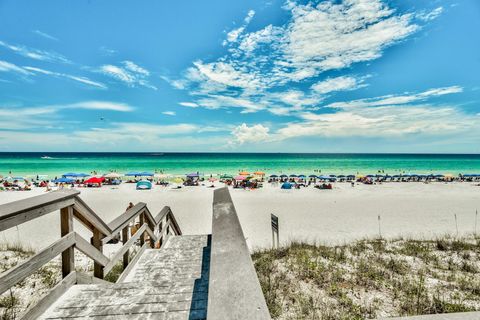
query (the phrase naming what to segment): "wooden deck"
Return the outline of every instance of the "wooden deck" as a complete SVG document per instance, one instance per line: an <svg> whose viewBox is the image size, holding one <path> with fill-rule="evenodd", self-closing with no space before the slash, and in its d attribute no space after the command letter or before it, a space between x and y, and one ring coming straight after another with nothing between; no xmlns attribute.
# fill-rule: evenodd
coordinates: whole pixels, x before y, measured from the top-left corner
<svg viewBox="0 0 480 320"><path fill-rule="evenodd" d="M147 249L121 283L107 284L76 285L72 287L55 303L50 307L40 319L189 319L206 319L207 313L210 260L210 235L199 235L195 236L170 236L162 249Z"/></svg>

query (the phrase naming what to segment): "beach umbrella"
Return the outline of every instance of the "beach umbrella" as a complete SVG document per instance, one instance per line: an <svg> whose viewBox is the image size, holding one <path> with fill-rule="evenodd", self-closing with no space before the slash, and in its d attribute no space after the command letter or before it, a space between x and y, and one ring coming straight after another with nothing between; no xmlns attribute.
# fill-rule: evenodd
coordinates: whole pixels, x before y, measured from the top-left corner
<svg viewBox="0 0 480 320"><path fill-rule="evenodd" d="M120 178L121 176L120 174L115 172L110 172L112 173L105 174L104 177L107 178L113 179Z"/></svg>
<svg viewBox="0 0 480 320"><path fill-rule="evenodd" d="M286 174L281 174L283 175L278 176L282 178L288 177Z"/></svg>
<svg viewBox="0 0 480 320"><path fill-rule="evenodd" d="M345 175L338 175L337 178L345 178Z"/></svg>
<svg viewBox="0 0 480 320"><path fill-rule="evenodd" d="M190 173L185 175L187 176L185 177L192 178L199 177L199 174L197 173Z"/></svg>
<svg viewBox="0 0 480 320"><path fill-rule="evenodd" d="M140 176L141 174L141 172L129 172L124 175L126 176Z"/></svg>
<svg viewBox="0 0 480 320"><path fill-rule="evenodd" d="M212 177L208 179L209 182L213 182L217 181L217 179L213 177Z"/></svg>
<svg viewBox="0 0 480 320"><path fill-rule="evenodd" d="M298 175L299 178L305 178L306 176L302 174Z"/></svg>
<svg viewBox="0 0 480 320"><path fill-rule="evenodd" d="M140 172L140 174L138 175L143 176L147 176L151 177L154 176L154 173L149 172L145 171L144 172Z"/></svg>
<svg viewBox="0 0 480 320"><path fill-rule="evenodd" d="M24 177L18 176L16 177L12 177L13 180L25 180Z"/></svg>
<svg viewBox="0 0 480 320"><path fill-rule="evenodd" d="M237 176L233 179L240 181L242 181L246 179L246 176L242 175L238 175L240 176Z"/></svg>
<svg viewBox="0 0 480 320"><path fill-rule="evenodd" d="M262 176L265 175L265 172L260 171L256 171L255 173L254 171L254 175L258 175Z"/></svg>
<svg viewBox="0 0 480 320"><path fill-rule="evenodd" d="M153 176L156 178L161 179L165 179L169 177L169 175L167 174L161 174L157 173Z"/></svg>
<svg viewBox="0 0 480 320"><path fill-rule="evenodd" d="M276 178L279 176L277 175L273 174L268 177L272 178Z"/></svg>
<svg viewBox="0 0 480 320"><path fill-rule="evenodd" d="M100 184L104 182L105 180L106 179L102 177L98 178L100 177L93 177L89 179L84 182L86 184Z"/></svg>
<svg viewBox="0 0 480 320"><path fill-rule="evenodd" d="M328 176L335 178L336 176L337 175L331 174Z"/></svg>
<svg viewBox="0 0 480 320"><path fill-rule="evenodd" d="M294 178L298 176L294 174L290 174L289 177Z"/></svg>
<svg viewBox="0 0 480 320"><path fill-rule="evenodd" d="M183 183L183 179L179 177L173 177L175 178L171 179L171 182L174 183L179 184Z"/></svg>
<svg viewBox="0 0 480 320"><path fill-rule="evenodd" d="M232 175L224 174L225 175L221 175L220 178L220 179L229 180L233 179L234 177Z"/></svg>
<svg viewBox="0 0 480 320"><path fill-rule="evenodd" d="M62 177L63 178L56 179L51 182L58 183L72 183L76 180L70 178Z"/></svg>
<svg viewBox="0 0 480 320"><path fill-rule="evenodd" d="M313 175L309 175L309 178L319 178L317 176L312 174Z"/></svg>
<svg viewBox="0 0 480 320"><path fill-rule="evenodd" d="M246 171L243 171L239 173L239 175L246 176L250 174L250 173Z"/></svg>

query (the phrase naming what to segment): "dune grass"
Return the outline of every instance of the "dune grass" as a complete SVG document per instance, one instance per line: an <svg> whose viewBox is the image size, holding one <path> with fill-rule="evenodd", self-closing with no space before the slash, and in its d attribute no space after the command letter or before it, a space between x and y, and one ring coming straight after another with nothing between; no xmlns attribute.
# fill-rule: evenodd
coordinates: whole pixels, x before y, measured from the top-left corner
<svg viewBox="0 0 480 320"><path fill-rule="evenodd" d="M426 314L457 312L480 310L480 239L473 237L457 238L446 236L433 240L393 239L366 239L339 246L311 245L305 243L295 242L283 248L255 252L252 256L272 318L277 319L357 319Z"/></svg>

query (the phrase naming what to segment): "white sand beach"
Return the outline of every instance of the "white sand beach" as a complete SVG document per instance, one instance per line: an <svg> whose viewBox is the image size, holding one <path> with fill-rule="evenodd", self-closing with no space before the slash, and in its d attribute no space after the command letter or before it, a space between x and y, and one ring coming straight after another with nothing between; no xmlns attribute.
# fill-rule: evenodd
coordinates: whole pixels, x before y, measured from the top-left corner
<svg viewBox="0 0 480 320"><path fill-rule="evenodd" d="M458 232L462 234L473 233L475 226L475 211L480 206L479 187L472 183L387 183L375 185L357 184L354 188L347 183L336 183L333 190L320 190L312 188L303 188L299 190L285 190L266 184L263 189L251 191L240 189L230 189L246 239L251 249L271 246L270 214L274 213L279 217L280 229L280 241L284 243L295 240L302 240L313 242L341 243L364 237L376 237L379 233L378 215L381 216L380 224L382 236L389 238L399 236L421 238L430 238L447 233L455 235L457 231L454 214L458 222ZM186 187L176 190L166 187L155 186L150 191L135 191L135 184L123 184L117 187L105 186L101 188L80 188L81 196L104 220L109 222L124 211L129 202L145 202L154 214L167 205L171 207L184 234L202 234L211 232L211 222L213 189L202 186L196 187ZM25 242L35 248L44 247L59 237L59 213L52 213L1 233L0 240L17 241ZM37 188L32 191L22 192L0 192L0 204L44 193L44 188ZM215 183L217 187L224 186L220 183ZM89 236L88 232L83 230L84 235Z"/></svg>

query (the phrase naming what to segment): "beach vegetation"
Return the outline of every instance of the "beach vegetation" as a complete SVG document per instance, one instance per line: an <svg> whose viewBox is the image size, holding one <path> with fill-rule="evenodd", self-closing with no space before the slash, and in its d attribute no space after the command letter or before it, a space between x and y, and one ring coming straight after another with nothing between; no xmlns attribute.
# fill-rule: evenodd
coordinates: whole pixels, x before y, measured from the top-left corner
<svg viewBox="0 0 480 320"><path fill-rule="evenodd" d="M293 242L281 248L255 251L252 256L267 304L273 319L358 319L458 312L480 310L480 250L478 239L472 235L461 238L446 235L432 240L410 239L399 238L393 239L364 239L341 245L310 244L299 242Z"/></svg>

